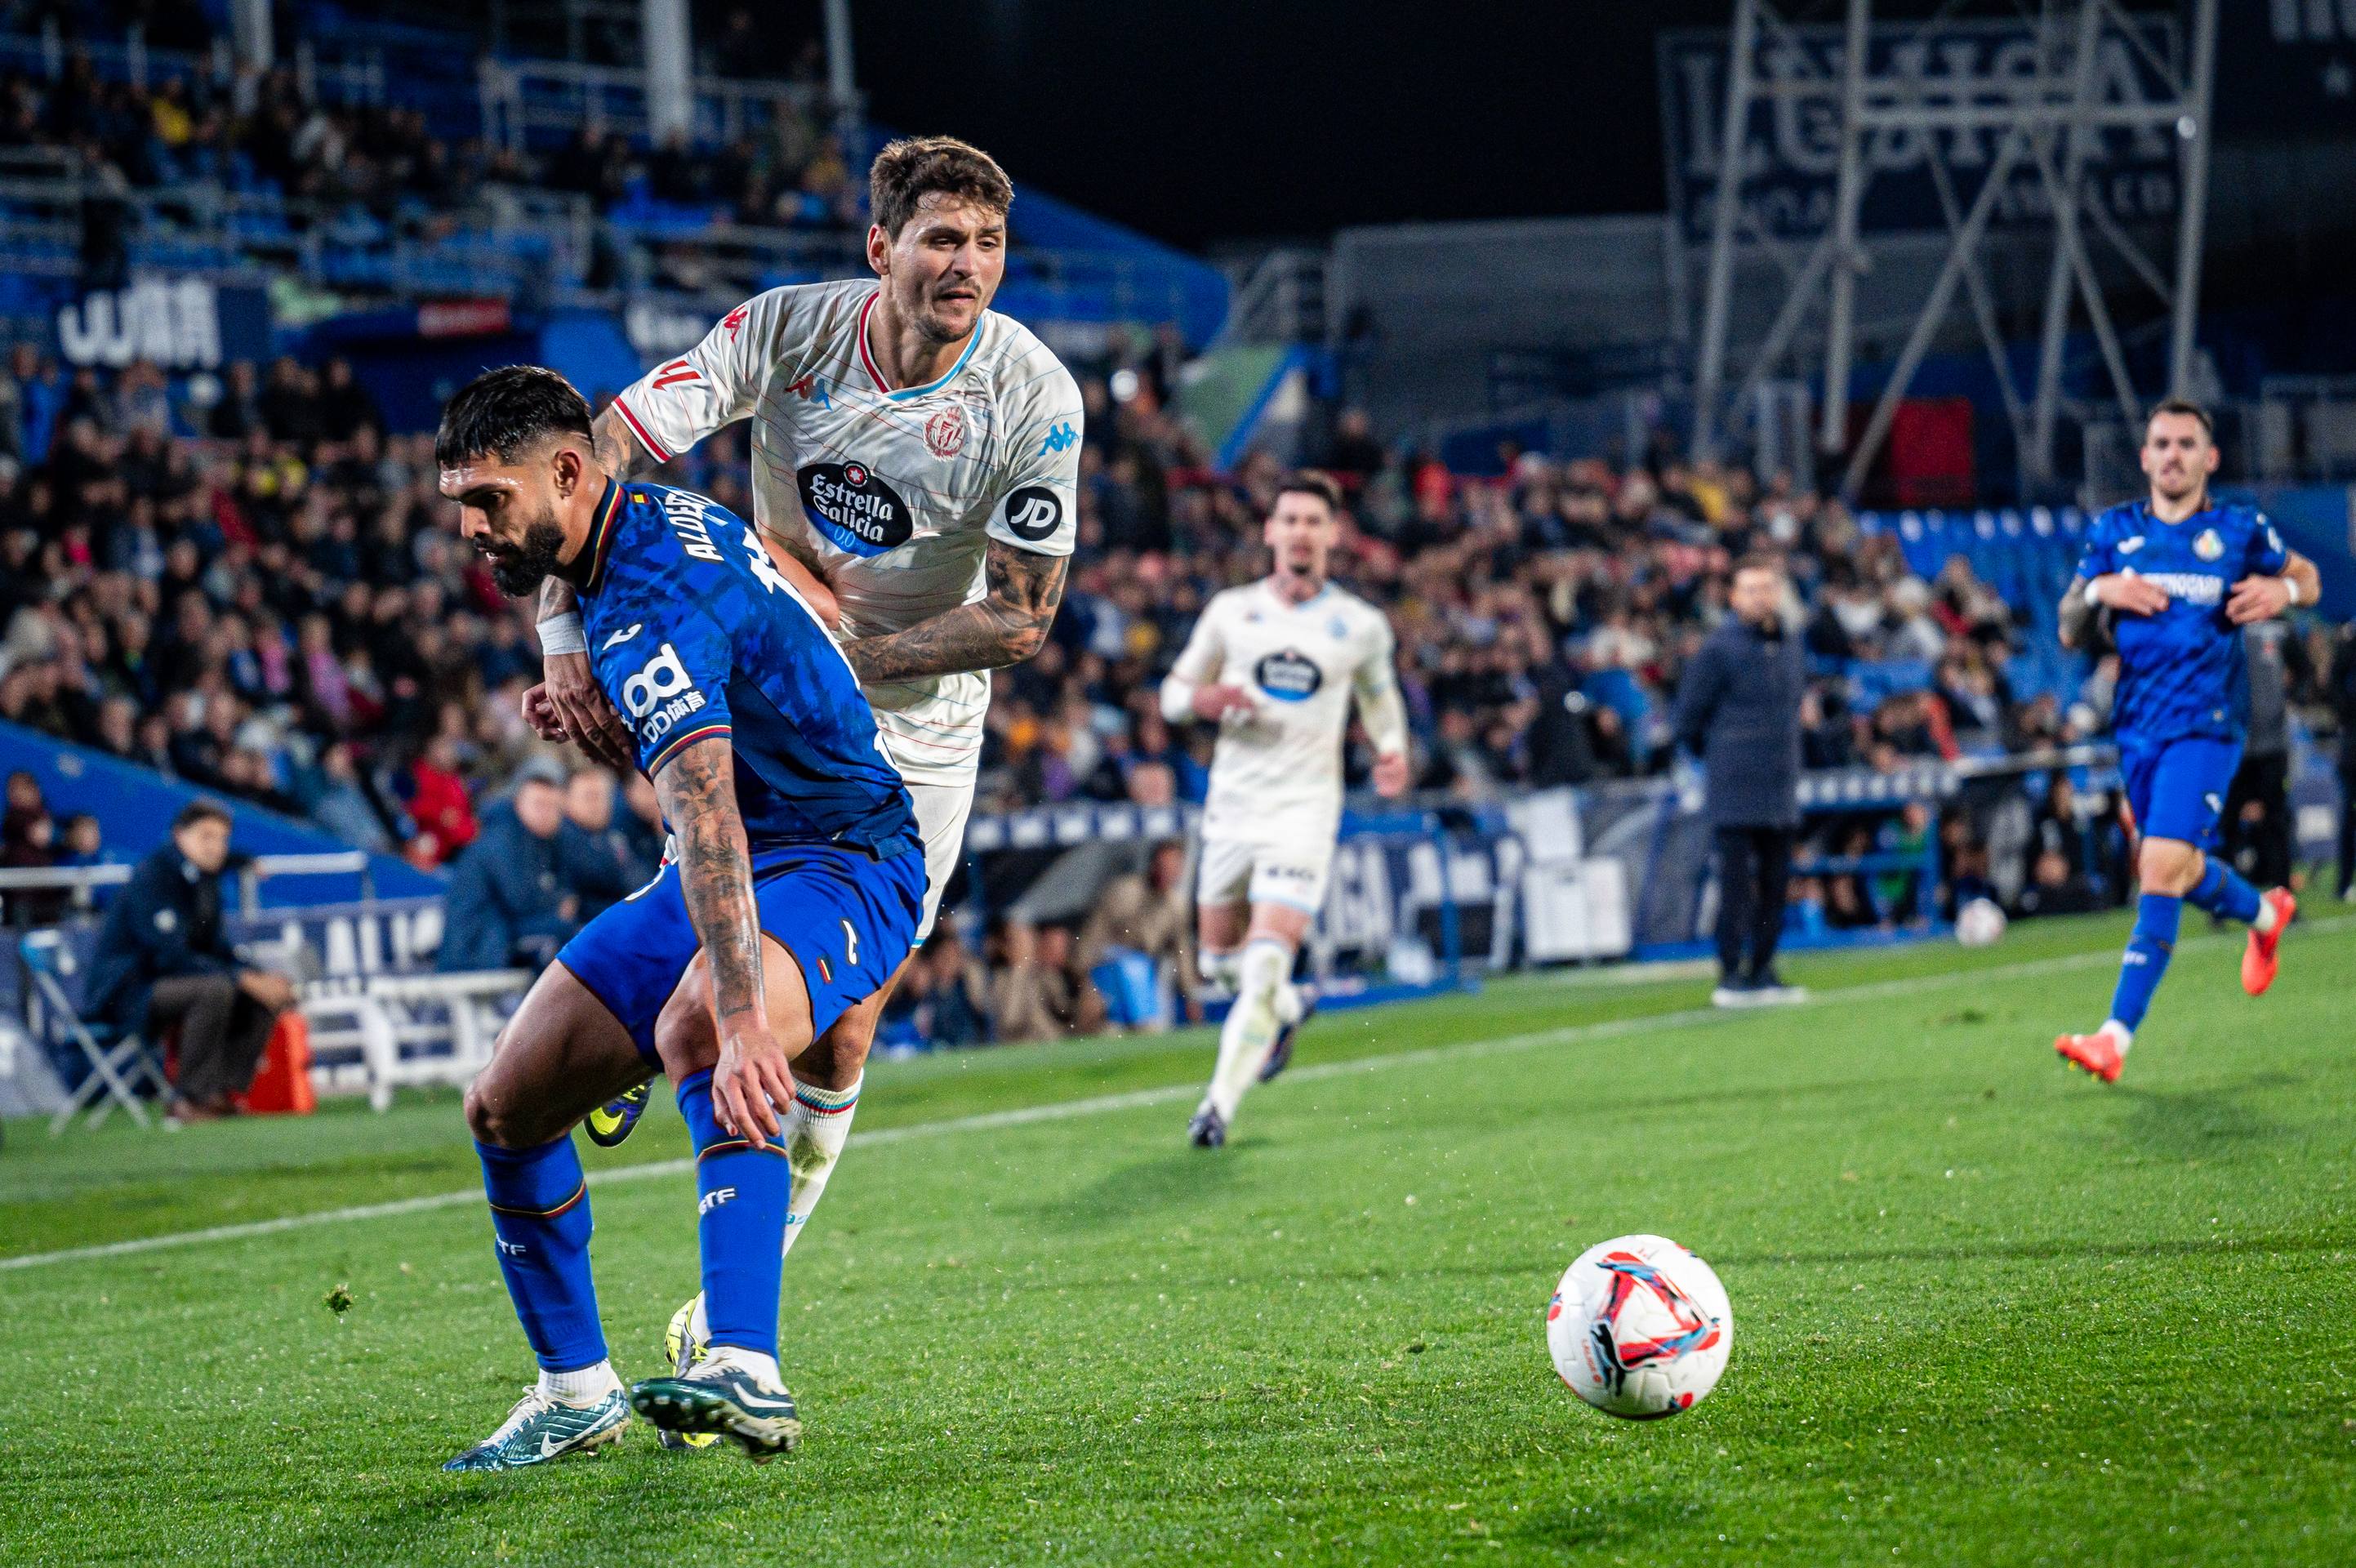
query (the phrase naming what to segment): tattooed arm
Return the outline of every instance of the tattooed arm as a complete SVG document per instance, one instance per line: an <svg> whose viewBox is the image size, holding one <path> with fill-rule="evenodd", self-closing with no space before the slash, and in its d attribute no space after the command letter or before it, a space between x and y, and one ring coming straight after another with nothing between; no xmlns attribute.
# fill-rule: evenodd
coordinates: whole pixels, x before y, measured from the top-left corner
<svg viewBox="0 0 2356 1568"><path fill-rule="evenodd" d="M682 894L708 964L720 1050L712 1082L714 1105L726 1129L759 1147L780 1133L776 1107L789 1103L794 1090L786 1053L770 1031L763 972L762 935L753 890L747 836L735 801L732 745L723 735L691 742L660 766L654 782L664 817L677 836Z"/></svg>
<svg viewBox="0 0 2356 1568"><path fill-rule="evenodd" d="M594 757L628 771L634 762L630 736L594 682L585 652L543 655L544 682L527 691L522 703L525 719L542 738L555 741L574 740ZM592 425L592 454L600 469L625 480L657 465L630 430L616 406L610 404ZM572 585L552 575L541 583L536 618L541 621L578 610L578 597Z"/></svg>
<svg viewBox="0 0 2356 1568"><path fill-rule="evenodd" d="M1043 645L1063 596L1071 558L1023 550L993 539L988 544L984 562L987 588L984 596L894 633L845 643L843 652L862 684L1011 666L1031 658Z"/></svg>

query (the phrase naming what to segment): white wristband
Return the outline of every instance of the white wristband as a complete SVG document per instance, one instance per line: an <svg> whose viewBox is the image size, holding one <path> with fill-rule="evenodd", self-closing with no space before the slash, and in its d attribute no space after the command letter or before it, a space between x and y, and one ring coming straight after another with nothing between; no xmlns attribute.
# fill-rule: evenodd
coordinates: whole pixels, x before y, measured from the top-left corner
<svg viewBox="0 0 2356 1568"><path fill-rule="evenodd" d="M538 621L536 629L543 657L559 655L585 653L588 647L582 616L576 612L567 612Z"/></svg>
<svg viewBox="0 0 2356 1568"><path fill-rule="evenodd" d="M2279 579L2285 586L2287 596L2287 607L2294 607L2300 604L2300 591L2297 579L2286 574Z"/></svg>

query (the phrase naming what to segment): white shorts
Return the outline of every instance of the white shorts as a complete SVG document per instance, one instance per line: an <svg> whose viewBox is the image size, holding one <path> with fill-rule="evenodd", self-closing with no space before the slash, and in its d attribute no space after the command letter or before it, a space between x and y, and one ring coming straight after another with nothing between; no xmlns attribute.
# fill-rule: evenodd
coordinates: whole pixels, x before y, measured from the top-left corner
<svg viewBox="0 0 2356 1568"><path fill-rule="evenodd" d="M961 858L966 826L972 807L976 781L970 778L958 784L929 783L905 779L924 844L926 875L926 886L921 918L915 933L915 944L921 944L933 930L942 896Z"/></svg>
<svg viewBox="0 0 2356 1568"><path fill-rule="evenodd" d="M1281 845L1205 837L1200 843L1196 888L1198 904L1205 907L1269 903L1296 908L1312 916L1321 909L1326 891L1334 846L1332 837L1306 837L1292 844Z"/></svg>

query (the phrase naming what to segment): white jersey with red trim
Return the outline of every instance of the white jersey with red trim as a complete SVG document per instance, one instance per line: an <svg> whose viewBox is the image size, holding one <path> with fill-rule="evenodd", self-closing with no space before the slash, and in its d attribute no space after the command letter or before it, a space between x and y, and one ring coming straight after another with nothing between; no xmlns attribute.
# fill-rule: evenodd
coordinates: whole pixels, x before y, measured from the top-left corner
<svg viewBox="0 0 2356 1568"><path fill-rule="evenodd" d="M663 462L734 420L753 419L752 484L757 525L819 566L837 594L847 637L893 633L983 596L983 553L990 539L1040 554L1068 555L1074 547L1082 406L1076 382L1034 334L1007 317L986 311L958 360L941 378L920 387L887 390L868 349L867 326L880 291L872 279L775 288L731 310L695 349L656 369L616 399L621 415L653 456ZM865 687L884 740L905 777L950 784L969 782L978 763L991 686L985 671Z"/></svg>
<svg viewBox="0 0 2356 1568"><path fill-rule="evenodd" d="M1399 749L1405 745L1393 656L1395 636L1382 610L1332 583L1301 604L1290 603L1265 579L1222 591L1207 602L1171 673L1192 688L1217 682L1241 687L1251 706L1223 720L1215 749L1202 827L1204 840L1285 844L1333 840L1343 803L1343 744L1354 698L1379 750Z"/></svg>

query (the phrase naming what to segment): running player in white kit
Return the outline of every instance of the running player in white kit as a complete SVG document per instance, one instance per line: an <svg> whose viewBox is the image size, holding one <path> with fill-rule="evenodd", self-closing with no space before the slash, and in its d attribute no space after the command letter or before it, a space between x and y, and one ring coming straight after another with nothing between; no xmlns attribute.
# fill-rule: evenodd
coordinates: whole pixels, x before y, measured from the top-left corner
<svg viewBox="0 0 2356 1568"><path fill-rule="evenodd" d="M841 648L873 705L883 746L906 781L926 847L927 886L916 943L928 935L959 855L975 784L992 670L1028 660L1043 645L1064 591L1075 535L1083 404L1074 379L1028 328L987 308L1004 274L1011 182L989 156L950 137L895 140L873 163L867 259L877 277L773 289L729 311L697 348L653 371L617 397L595 424L597 455L624 476L666 462L726 424L751 419L754 514L783 571L819 606L836 607ZM862 1069L887 985L843 1017L795 1062L796 1101L778 1112L794 1173L787 1249L818 1200L848 1135ZM604 749L610 718L580 650L562 656L570 599L553 593L540 607L549 680L525 701L541 733ZM618 1143L637 1113L618 1101L592 1133Z"/></svg>
<svg viewBox="0 0 2356 1568"><path fill-rule="evenodd" d="M1161 691L1162 712L1173 724L1194 717L1220 725L1202 823L1197 892L1199 945L1205 969L1229 981L1236 999L1223 1026L1216 1069L1188 1130L1196 1146L1221 1147L1246 1090L1283 1069L1306 1004L1290 978L1299 947L1323 900L1343 802L1342 750L1353 697L1376 755L1373 782L1386 798L1403 793L1409 779L1405 715L1393 666L1394 635L1381 610L1327 581L1329 560L1340 532L1339 495L1325 477L1307 472L1284 482L1263 528L1275 562L1268 578L1218 593L1208 602Z"/></svg>

